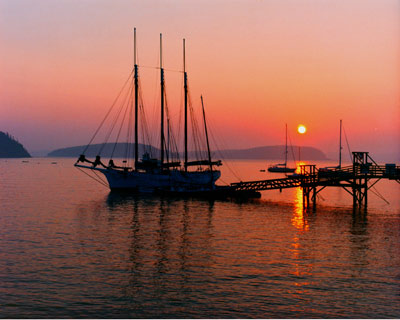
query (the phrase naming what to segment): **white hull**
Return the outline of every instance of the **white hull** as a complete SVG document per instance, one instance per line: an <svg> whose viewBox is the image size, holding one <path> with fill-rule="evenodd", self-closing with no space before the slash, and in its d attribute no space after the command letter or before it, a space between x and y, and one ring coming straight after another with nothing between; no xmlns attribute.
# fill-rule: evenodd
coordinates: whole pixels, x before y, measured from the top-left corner
<svg viewBox="0 0 400 320"><path fill-rule="evenodd" d="M152 193L160 191L187 192L192 192L209 190L215 188L215 181L218 180L221 174L220 171L201 171L185 172L181 170L173 169L162 172L147 172L135 171L125 172L121 170L97 168L83 165L75 165L78 167L99 171L105 175L111 190L126 189L132 189L137 192Z"/></svg>

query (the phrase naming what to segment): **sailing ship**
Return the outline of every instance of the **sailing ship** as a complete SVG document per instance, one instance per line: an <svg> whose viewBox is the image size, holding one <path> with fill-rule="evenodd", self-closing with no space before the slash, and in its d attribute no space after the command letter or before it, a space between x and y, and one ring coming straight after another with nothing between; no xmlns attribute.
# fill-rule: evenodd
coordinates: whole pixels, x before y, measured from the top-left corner
<svg viewBox="0 0 400 320"><path fill-rule="evenodd" d="M269 166L268 169L269 172L290 173L295 172L296 168L293 168L287 167L287 157L288 153L287 134L287 123L285 126L285 162L282 164L277 164Z"/></svg>
<svg viewBox="0 0 400 320"><path fill-rule="evenodd" d="M341 170L342 166L342 148L343 150L342 143L342 121L340 118L339 140L339 146L338 165L336 166L330 166L318 169L320 174L322 174L322 175L327 173L334 172L337 170Z"/></svg>
<svg viewBox="0 0 400 320"><path fill-rule="evenodd" d="M183 72L184 106L184 157L183 166L179 160L173 161L172 156L179 157L179 152L172 153L170 147L172 142L170 121L166 107L164 70L162 56L162 34L160 34L160 88L161 92L160 111L160 149L159 157L153 157L150 152L144 152L139 160L139 128L140 120L145 122L145 117L142 113L143 105L139 105L140 101L139 82L139 68L136 55L136 27L134 33L134 64L132 82L133 80L132 106L134 100L134 164L129 168L129 160L124 160L122 165L117 166L111 156L107 165L103 163L100 153L96 156L94 161L87 159L84 151L78 158L75 167L89 170L95 173L100 173L104 175L111 190L121 190L128 189L135 192L144 193L200 193L225 190L215 184L222 174L216 167L223 165L221 160L212 161L211 156L203 98L201 97L204 130L207 146L207 157L189 161L188 146L188 112L194 110L188 110L188 81L185 58L185 39L183 39ZM138 119L141 112L142 118ZM194 171L189 169L195 167Z"/></svg>

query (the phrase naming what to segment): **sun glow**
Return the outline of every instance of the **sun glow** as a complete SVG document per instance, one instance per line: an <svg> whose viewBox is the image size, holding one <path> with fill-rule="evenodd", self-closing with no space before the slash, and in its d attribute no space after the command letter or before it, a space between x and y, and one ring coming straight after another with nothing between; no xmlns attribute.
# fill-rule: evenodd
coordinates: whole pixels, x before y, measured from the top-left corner
<svg viewBox="0 0 400 320"><path fill-rule="evenodd" d="M305 126L301 124L300 124L297 129L300 134L304 134L307 130Z"/></svg>

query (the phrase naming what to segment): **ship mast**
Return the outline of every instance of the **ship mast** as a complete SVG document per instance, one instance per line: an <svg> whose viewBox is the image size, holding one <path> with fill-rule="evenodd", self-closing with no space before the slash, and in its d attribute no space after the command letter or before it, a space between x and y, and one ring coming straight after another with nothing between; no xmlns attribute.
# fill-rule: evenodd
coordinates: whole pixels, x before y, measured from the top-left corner
<svg viewBox="0 0 400 320"><path fill-rule="evenodd" d="M339 168L341 168L341 162L342 158L341 160L342 143L342 120L340 120L340 137L339 141L340 139L339 144Z"/></svg>
<svg viewBox="0 0 400 320"><path fill-rule="evenodd" d="M136 57L136 28L134 28L134 84L135 104L135 155L135 170L138 170L138 67Z"/></svg>
<svg viewBox="0 0 400 320"><path fill-rule="evenodd" d="M185 39L183 39L183 59L184 79L184 168L185 172L187 172L188 154L188 139L187 130L188 132L187 123L187 109L188 95L187 78L187 74L185 66Z"/></svg>
<svg viewBox="0 0 400 320"><path fill-rule="evenodd" d="M287 122L285 125L285 161L284 165L285 163L285 169L287 166L287 158L288 154L287 139Z"/></svg>
<svg viewBox="0 0 400 320"><path fill-rule="evenodd" d="M205 112L204 107L203 98L201 94L201 97L202 108L203 114L204 124L206 139L208 155L208 160L210 168L211 173L212 172L212 168L211 155L209 144L208 134L206 120Z"/></svg>
<svg viewBox="0 0 400 320"><path fill-rule="evenodd" d="M161 158L160 156L161 167L163 166L164 160L164 139L165 141L164 132L164 70L162 66L162 34L160 34L160 72L161 92L161 123L160 142L161 147L160 145Z"/></svg>

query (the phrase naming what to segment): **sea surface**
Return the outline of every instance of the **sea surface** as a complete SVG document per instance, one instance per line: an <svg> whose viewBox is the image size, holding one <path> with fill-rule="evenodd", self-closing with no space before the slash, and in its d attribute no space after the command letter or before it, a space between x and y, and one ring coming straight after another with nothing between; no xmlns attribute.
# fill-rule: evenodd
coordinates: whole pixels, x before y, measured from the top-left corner
<svg viewBox="0 0 400 320"><path fill-rule="evenodd" d="M0 318L265 318L400 318L400 184L394 181L380 181L370 193L368 211L353 211L351 197L344 189L328 188L320 192L316 210L303 210L301 189L264 191L261 199L246 202L164 198L148 196L130 196L115 194L72 166L76 159L35 158L0 160ZM259 171L268 167L265 161L231 161L222 167L223 181L228 182L273 178L283 175ZM317 165L325 166L333 163L324 162Z"/></svg>

